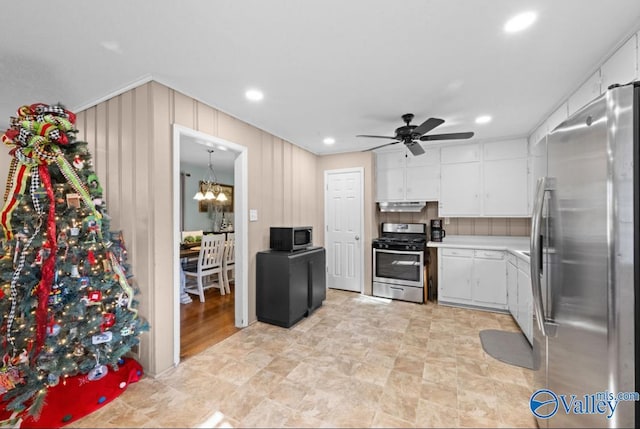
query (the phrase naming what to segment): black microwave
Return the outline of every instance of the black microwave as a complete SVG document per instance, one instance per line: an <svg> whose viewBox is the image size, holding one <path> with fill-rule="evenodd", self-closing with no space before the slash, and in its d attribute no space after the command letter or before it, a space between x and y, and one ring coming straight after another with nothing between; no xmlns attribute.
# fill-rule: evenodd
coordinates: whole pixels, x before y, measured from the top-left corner
<svg viewBox="0 0 640 429"><path fill-rule="evenodd" d="M308 226L303 227L270 227L270 247L272 250L283 251L293 251L306 249L312 246L312 227Z"/></svg>

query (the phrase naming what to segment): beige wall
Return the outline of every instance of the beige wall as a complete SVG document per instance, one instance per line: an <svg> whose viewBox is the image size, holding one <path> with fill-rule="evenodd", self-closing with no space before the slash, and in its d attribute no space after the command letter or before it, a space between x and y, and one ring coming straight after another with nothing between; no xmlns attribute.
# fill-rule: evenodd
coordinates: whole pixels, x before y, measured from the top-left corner
<svg viewBox="0 0 640 429"><path fill-rule="evenodd" d="M322 200L317 198L317 157L311 153L158 83L151 82L78 113L79 139L88 141L97 173L103 184L113 229L123 229L127 242L132 270L140 289L141 314L149 320L152 330L142 338L140 359L149 375L155 375L171 367L173 363L173 257L173 229L172 208L174 191L171 174L173 162L172 124L178 124L248 147L248 200L250 209L258 209L259 221L249 223L249 322L255 321L255 253L268 247L269 225L311 225L319 232L322 228L321 212ZM321 239L317 238L314 243L321 244Z"/></svg>
<svg viewBox="0 0 640 429"><path fill-rule="evenodd" d="M375 218L376 208L374 200L374 158L371 152L354 152L339 154L322 156L318 157L317 170L317 195L320 202L318 206L318 216L322 223L320 229L319 227L316 241L324 246L324 171L330 170L359 167L364 168L364 232L363 243L365 250L364 279L364 293L370 295L372 287L371 279L372 265L371 239L376 237L377 220Z"/></svg>

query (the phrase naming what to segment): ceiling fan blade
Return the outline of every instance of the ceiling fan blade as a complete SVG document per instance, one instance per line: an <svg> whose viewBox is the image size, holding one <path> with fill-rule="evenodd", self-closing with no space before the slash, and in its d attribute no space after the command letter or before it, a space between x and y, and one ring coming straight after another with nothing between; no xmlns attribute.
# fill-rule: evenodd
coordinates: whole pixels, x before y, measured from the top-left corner
<svg viewBox="0 0 640 429"><path fill-rule="evenodd" d="M356 137L360 137L375 138L393 139L396 139L396 137L388 136L369 135L368 135L356 135Z"/></svg>
<svg viewBox="0 0 640 429"><path fill-rule="evenodd" d="M407 148L410 150L413 155L417 156L425 153L425 151L421 145L418 141L413 141L409 143L406 143Z"/></svg>
<svg viewBox="0 0 640 429"><path fill-rule="evenodd" d="M441 134L429 135L420 137L420 141L426 141L447 140L468 139L474 136L474 132L463 132L461 133L455 133Z"/></svg>
<svg viewBox="0 0 640 429"><path fill-rule="evenodd" d="M372 151L373 150L384 147L390 145L396 144L400 142L401 141L396 141L382 145L367 149L363 150L362 152Z"/></svg>
<svg viewBox="0 0 640 429"><path fill-rule="evenodd" d="M411 132L414 134L422 135L430 131L445 122L444 120L436 118L429 118Z"/></svg>

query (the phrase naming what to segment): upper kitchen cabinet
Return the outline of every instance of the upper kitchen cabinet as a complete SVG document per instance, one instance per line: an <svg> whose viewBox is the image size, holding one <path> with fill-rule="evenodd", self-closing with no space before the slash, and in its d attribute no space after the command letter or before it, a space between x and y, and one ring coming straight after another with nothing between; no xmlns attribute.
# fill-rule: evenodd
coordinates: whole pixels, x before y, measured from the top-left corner
<svg viewBox="0 0 640 429"><path fill-rule="evenodd" d="M476 216L480 215L481 169L480 162L481 156L480 145L476 143L445 147L441 148L441 196L439 204L439 216L449 216L453 217Z"/></svg>
<svg viewBox="0 0 640 429"><path fill-rule="evenodd" d="M439 216L456 217L511 217L528 216L528 194L527 143L526 139L468 144L441 148L441 197L439 207Z"/></svg>
<svg viewBox="0 0 640 429"><path fill-rule="evenodd" d="M376 153L376 202L416 201L438 201L440 190L440 148L426 148L424 154L416 156L404 148Z"/></svg>
<svg viewBox="0 0 640 429"><path fill-rule="evenodd" d="M625 84L637 79L638 56L637 37L635 34L609 58L601 67L602 81L602 91L605 91L610 85L617 84Z"/></svg>
<svg viewBox="0 0 640 429"><path fill-rule="evenodd" d="M568 99L568 114L571 115L582 108L601 94L601 77L600 70L598 70Z"/></svg>
<svg viewBox="0 0 640 429"><path fill-rule="evenodd" d="M483 143L483 215L494 217L528 216L528 197L527 140L521 139L504 141Z"/></svg>

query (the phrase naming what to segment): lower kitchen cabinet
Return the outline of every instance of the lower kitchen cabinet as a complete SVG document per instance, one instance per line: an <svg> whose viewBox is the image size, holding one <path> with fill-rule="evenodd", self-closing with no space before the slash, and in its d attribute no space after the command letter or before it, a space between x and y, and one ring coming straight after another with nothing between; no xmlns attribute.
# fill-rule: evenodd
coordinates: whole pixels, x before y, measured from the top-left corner
<svg viewBox="0 0 640 429"><path fill-rule="evenodd" d="M483 250L474 250L474 270L475 285L473 285L473 299L475 304L481 306L504 310L507 310L507 295L505 269L505 252L501 251Z"/></svg>
<svg viewBox="0 0 640 429"><path fill-rule="evenodd" d="M518 308L516 320L518 324L530 343L532 343L533 327L533 301L530 274L529 263L519 258L517 262L518 266Z"/></svg>
<svg viewBox="0 0 640 429"><path fill-rule="evenodd" d="M511 254L507 254L507 295L508 309L512 316L516 321L518 317L518 271L516 263L516 257Z"/></svg>
<svg viewBox="0 0 640 429"><path fill-rule="evenodd" d="M508 307L509 311L529 342L532 343L533 325L533 304L530 275L529 270L529 263L522 259L509 254L507 265L507 277Z"/></svg>
<svg viewBox="0 0 640 429"><path fill-rule="evenodd" d="M496 310L507 310L507 292L505 270L505 252L476 249L441 248L438 253L439 285L438 302L444 304L459 304Z"/></svg>
<svg viewBox="0 0 640 429"><path fill-rule="evenodd" d="M439 285L438 298L439 302L452 302L471 303L472 299L472 293L471 288L473 265L473 251L464 249L441 249L438 253L439 258L438 265L440 271L439 276Z"/></svg>

